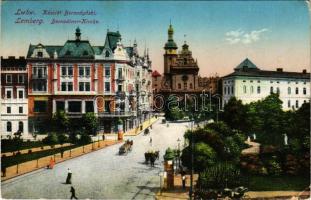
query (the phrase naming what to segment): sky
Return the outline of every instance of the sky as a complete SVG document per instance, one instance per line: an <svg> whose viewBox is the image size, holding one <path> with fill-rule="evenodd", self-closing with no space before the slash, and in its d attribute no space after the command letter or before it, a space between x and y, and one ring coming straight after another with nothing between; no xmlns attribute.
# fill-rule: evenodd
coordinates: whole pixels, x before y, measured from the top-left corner
<svg viewBox="0 0 311 200"><path fill-rule="evenodd" d="M198 63L200 68L199 75L204 76L212 76L216 74L221 76L231 73L236 66L246 58L254 62L260 69L271 70L282 68L286 71L301 71L305 69L310 70L310 18L306 1L290 1L184 1L103 1L1 1L1 56L26 56L29 44L58 45L63 45L67 39L74 39L75 28L79 26L82 33L82 39L88 39L92 45L104 45L107 28L111 31L120 31L123 45L128 46L136 39L138 44L140 54L143 54L145 47L149 49L153 69L163 73L163 63L164 45L167 40L167 30L171 20L174 30L174 39L180 50L185 40ZM75 20L80 19L97 20L98 24L51 24L52 18L59 19L68 19ZM72 11L93 11L96 15L76 15L64 16L65 10ZM19 18L30 20L42 20L43 24L33 23L17 23ZM44 10L53 11L61 11L60 15L43 15ZM23 14L16 12L19 10L33 12Z"/></svg>

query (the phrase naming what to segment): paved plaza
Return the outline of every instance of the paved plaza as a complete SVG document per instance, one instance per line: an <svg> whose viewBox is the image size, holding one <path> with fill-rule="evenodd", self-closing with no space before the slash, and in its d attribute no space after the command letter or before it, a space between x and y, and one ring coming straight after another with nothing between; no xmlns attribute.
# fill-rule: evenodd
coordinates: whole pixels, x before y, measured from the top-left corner
<svg viewBox="0 0 311 200"><path fill-rule="evenodd" d="M67 174L67 168L71 168L73 175L72 184L76 190L76 196L80 199L154 199L160 185L160 179L159 174L163 169L163 155L166 148L171 147L177 148L178 144L177 139L181 138L181 146L183 143L183 135L187 127L188 123L173 123L168 127L161 123L161 118L153 126L150 135L146 136L142 134L129 138L134 140L133 151L125 155L118 155L118 150L121 144L116 145L99 150L77 158L72 159L56 165L53 170L42 169L28 174L17 177L1 183L2 198L19 199L17 198L30 199L40 198L61 199L70 198L70 185L64 184ZM157 161L155 167L151 167L145 164L144 152L151 149L160 149L160 161ZM152 139L152 145L150 145L150 136Z"/></svg>

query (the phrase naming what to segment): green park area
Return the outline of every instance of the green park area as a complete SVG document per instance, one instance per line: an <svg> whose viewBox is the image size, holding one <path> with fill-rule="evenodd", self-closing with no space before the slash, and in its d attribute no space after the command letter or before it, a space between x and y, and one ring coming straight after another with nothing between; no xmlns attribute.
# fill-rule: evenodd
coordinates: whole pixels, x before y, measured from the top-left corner
<svg viewBox="0 0 311 200"><path fill-rule="evenodd" d="M211 107L213 111L207 109L195 114L194 107L189 106L189 111L186 112L176 106L165 113L168 120L176 120L184 118L186 116L193 120L196 125L200 125L200 121L218 118L216 122L194 127L197 127L187 131L184 136L187 143L180 153L173 153L173 159L181 159L183 167L190 173L192 168L196 174L199 174L199 178L194 188L194 193L198 198L207 199L212 198L220 194L229 189L233 190L241 186L251 191L302 191L309 186L310 168L310 103L305 103L297 110L284 111L282 108L282 102L279 98L278 94L272 94L262 100L248 104L244 104L239 100L231 98L224 108L224 110L217 110L218 105L214 103ZM246 154L241 151L249 147L244 143L247 139L260 144L260 148L257 153ZM193 163L191 158L193 155Z"/></svg>

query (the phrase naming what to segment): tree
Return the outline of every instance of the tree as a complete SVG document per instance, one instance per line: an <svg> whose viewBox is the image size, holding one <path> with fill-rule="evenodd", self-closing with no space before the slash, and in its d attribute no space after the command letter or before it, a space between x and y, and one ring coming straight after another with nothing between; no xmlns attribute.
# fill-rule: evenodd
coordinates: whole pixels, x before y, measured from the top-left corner
<svg viewBox="0 0 311 200"><path fill-rule="evenodd" d="M173 120L173 121L181 119L185 116L184 112L176 106L175 107L168 109L165 113L165 118L169 120Z"/></svg>
<svg viewBox="0 0 311 200"><path fill-rule="evenodd" d="M90 135L94 135L96 134L96 130L98 125L98 122L96 117L94 113L90 112L89 112L85 114L84 114L82 118L83 126L86 134Z"/></svg>
<svg viewBox="0 0 311 200"><path fill-rule="evenodd" d="M82 145L84 145L88 144L92 142L92 140L90 136L90 135L84 133L84 134L81 135L79 140L78 143Z"/></svg>
<svg viewBox="0 0 311 200"><path fill-rule="evenodd" d="M63 133L67 131L68 131L69 123L69 119L67 115L64 111L57 111L57 112L53 114L52 119L52 123L51 121L52 127L52 131L59 133Z"/></svg>
<svg viewBox="0 0 311 200"><path fill-rule="evenodd" d="M59 143L59 144L63 145L65 143L69 141L68 137L64 134L58 134L57 136Z"/></svg>
<svg viewBox="0 0 311 200"><path fill-rule="evenodd" d="M58 143L58 139L56 134L54 133L50 133L49 135L42 140L43 143L48 145L53 146Z"/></svg>
<svg viewBox="0 0 311 200"><path fill-rule="evenodd" d="M224 107L224 113L222 114L222 118L225 123L229 125L232 129L236 129L240 130L245 133L247 133L249 130L248 126L250 125L246 119L248 118L247 115L248 109L247 105L243 105L241 100L238 100L234 97L232 97Z"/></svg>

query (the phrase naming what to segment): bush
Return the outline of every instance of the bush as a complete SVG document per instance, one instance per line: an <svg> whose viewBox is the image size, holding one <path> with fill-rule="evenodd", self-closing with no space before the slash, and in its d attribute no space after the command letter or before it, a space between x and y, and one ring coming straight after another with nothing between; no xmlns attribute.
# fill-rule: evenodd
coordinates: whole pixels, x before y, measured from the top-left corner
<svg viewBox="0 0 311 200"><path fill-rule="evenodd" d="M80 143L78 144L84 145L88 144L92 142L92 140L90 136L91 135L86 134L82 134L78 142Z"/></svg>
<svg viewBox="0 0 311 200"><path fill-rule="evenodd" d="M47 137L42 140L43 143L48 145L53 146L58 143L58 138L56 134L54 133L50 133Z"/></svg>
<svg viewBox="0 0 311 200"><path fill-rule="evenodd" d="M278 163L276 159L273 159L268 162L268 167L267 165L269 175L277 176L281 175L282 171L280 164Z"/></svg>
<svg viewBox="0 0 311 200"><path fill-rule="evenodd" d="M200 187L205 189L209 188L214 189L218 189L227 187L232 188L236 187L241 185L241 178L240 171L235 165L228 163L218 163L206 169L204 172L200 173L199 183Z"/></svg>
<svg viewBox="0 0 311 200"><path fill-rule="evenodd" d="M165 153L163 157L165 161L169 160L173 160L175 158L174 151L172 149L168 148Z"/></svg>
<svg viewBox="0 0 311 200"><path fill-rule="evenodd" d="M65 143L69 141L68 137L64 134L61 134L57 135L57 136L59 143L59 144L63 145Z"/></svg>

